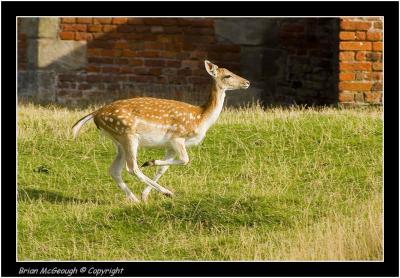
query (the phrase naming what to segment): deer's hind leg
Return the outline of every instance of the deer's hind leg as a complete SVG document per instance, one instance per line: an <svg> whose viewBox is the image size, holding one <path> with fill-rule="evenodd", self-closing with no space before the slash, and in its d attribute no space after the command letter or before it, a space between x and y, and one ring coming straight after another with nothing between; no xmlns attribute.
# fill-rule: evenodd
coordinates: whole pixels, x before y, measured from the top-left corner
<svg viewBox="0 0 400 278"><path fill-rule="evenodd" d="M140 200L135 196L124 182L122 179L121 173L126 162L126 157L125 152L122 146L118 143L114 141L114 144L116 148L117 152L115 159L111 165L109 169L110 174L114 180L118 185L125 193L128 199L136 203L140 202Z"/></svg>
<svg viewBox="0 0 400 278"><path fill-rule="evenodd" d="M167 171L170 165L166 165L162 166L159 166L153 179L154 182L157 182L162 175ZM142 193L142 199L143 201L147 201L149 193L150 193L153 187L151 186L147 186ZM170 149L168 149L164 158L164 160L173 160L175 156L176 155L174 151Z"/></svg>

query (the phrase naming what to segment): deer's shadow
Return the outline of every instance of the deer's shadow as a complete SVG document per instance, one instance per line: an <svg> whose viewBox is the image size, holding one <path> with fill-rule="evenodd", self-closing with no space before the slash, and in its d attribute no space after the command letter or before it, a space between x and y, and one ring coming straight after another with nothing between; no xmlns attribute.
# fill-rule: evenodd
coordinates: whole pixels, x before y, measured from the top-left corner
<svg viewBox="0 0 400 278"><path fill-rule="evenodd" d="M29 202L36 200L43 200L52 203L91 203L95 202L94 200L84 199L68 196L66 196L59 192L47 190L38 189L30 188L27 188L23 189L18 189L18 201L22 201Z"/></svg>

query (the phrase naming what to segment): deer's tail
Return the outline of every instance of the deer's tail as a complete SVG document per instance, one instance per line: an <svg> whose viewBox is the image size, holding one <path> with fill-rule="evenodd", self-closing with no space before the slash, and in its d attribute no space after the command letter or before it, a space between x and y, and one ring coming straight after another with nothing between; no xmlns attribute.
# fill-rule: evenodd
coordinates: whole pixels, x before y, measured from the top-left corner
<svg viewBox="0 0 400 278"><path fill-rule="evenodd" d="M79 120L74 124L72 128L73 136L73 137L75 140L78 135L79 131L81 128L85 123L93 118L95 114L95 112L93 112L85 116Z"/></svg>

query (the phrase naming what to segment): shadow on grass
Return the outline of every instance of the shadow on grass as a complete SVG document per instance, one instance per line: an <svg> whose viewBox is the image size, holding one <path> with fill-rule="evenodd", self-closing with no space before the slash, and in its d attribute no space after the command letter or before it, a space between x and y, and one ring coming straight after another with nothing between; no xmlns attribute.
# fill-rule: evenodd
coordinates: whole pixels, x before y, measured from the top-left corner
<svg viewBox="0 0 400 278"><path fill-rule="evenodd" d="M202 196L201 198L195 199L181 199L167 200L148 204L144 206L116 209L112 215L108 219L113 222L128 222L137 228L146 230L157 229L153 224L172 223L175 225L186 227L189 225L195 229L200 226L206 229L225 228L242 226L251 227L267 226L272 229L289 228L293 223L293 218L299 217L298 213L299 205L296 200L272 200L264 197L250 196L246 198L242 198L237 196Z"/></svg>
<svg viewBox="0 0 400 278"><path fill-rule="evenodd" d="M41 200L53 203L98 203L98 201L95 201L86 199L82 199L68 196L64 196L64 195L58 192L39 189L28 188L24 189L18 189L18 201L22 201L29 202L36 200Z"/></svg>

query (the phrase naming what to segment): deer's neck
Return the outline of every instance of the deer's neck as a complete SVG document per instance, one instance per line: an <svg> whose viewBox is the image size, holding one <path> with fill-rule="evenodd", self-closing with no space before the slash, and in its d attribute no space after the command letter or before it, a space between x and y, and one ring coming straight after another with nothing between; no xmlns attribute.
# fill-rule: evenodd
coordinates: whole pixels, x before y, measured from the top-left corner
<svg viewBox="0 0 400 278"><path fill-rule="evenodd" d="M203 110L201 120L199 127L205 132L208 130L211 125L213 125L218 118L222 110L224 102L225 96L225 90L218 87L216 83L214 82L212 86L209 98L207 102L203 107Z"/></svg>

